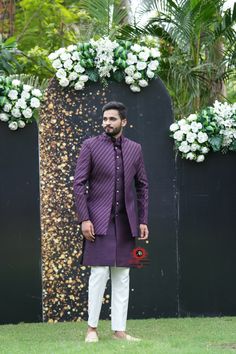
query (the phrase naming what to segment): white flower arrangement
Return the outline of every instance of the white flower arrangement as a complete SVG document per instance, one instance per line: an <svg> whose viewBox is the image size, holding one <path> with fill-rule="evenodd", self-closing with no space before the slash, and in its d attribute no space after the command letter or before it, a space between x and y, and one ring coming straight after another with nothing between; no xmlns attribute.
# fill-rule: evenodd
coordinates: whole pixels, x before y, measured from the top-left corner
<svg viewBox="0 0 236 354"><path fill-rule="evenodd" d="M19 128L24 128L27 123L31 123L36 116L37 110L40 106L40 102L42 98L42 93L40 90L28 85L23 84L20 80L12 79L9 77L0 76L0 121L8 123L8 127L12 130L16 130Z"/></svg>
<svg viewBox="0 0 236 354"><path fill-rule="evenodd" d="M157 77L158 72L160 52L157 48L150 48L146 46L138 44L134 44L130 41L118 40L111 41L108 37L104 37L97 40L92 39L87 43L79 43L76 45L71 45L66 48L61 48L50 54L48 58L52 63L53 68L56 70L56 76L59 82L62 87L72 86L77 90L82 90L88 80L97 81L100 79L103 81L108 79L120 82L123 80L128 84L133 92L140 92L142 88L148 86L150 80Z"/></svg>
<svg viewBox="0 0 236 354"><path fill-rule="evenodd" d="M186 118L184 118L175 122L170 125L170 136L174 138L177 151L181 152L182 158L193 160L197 162L203 162L207 153L211 150L226 152L229 150L236 151L236 104L231 105L227 103L221 103L215 100L213 107L209 107L196 114L191 114Z"/></svg>

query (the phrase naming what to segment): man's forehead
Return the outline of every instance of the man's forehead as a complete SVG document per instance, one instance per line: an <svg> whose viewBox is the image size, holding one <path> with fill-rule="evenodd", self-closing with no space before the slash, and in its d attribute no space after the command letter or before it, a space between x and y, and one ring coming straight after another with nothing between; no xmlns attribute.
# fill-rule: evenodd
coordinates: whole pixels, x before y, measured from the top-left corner
<svg viewBox="0 0 236 354"><path fill-rule="evenodd" d="M112 109L111 110L107 110L103 113L103 117L115 117L120 118L118 110Z"/></svg>

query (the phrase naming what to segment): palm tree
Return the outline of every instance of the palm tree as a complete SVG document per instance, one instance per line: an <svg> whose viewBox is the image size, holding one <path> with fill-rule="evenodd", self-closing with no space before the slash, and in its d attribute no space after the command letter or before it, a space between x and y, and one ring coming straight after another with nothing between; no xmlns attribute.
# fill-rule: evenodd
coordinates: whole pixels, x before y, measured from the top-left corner
<svg viewBox="0 0 236 354"><path fill-rule="evenodd" d="M162 70L161 75L174 99L177 110L177 114L182 115L197 110L201 107L212 103L213 99L225 97L226 95L224 82L234 73L233 69L235 62L235 48L236 38L235 31L233 27L236 17L236 5L233 12L229 9L223 13L222 8L224 1L220 0L209 1L207 0L144 0L139 10L140 16L151 14L146 26L127 26L121 32L121 36L136 38L148 34L159 37L162 54L161 66Z"/></svg>

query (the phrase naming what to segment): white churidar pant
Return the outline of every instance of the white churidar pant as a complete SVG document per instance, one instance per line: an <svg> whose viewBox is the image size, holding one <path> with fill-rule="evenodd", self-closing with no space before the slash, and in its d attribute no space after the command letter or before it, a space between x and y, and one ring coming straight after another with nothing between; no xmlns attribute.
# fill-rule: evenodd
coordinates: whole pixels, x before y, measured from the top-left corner
<svg viewBox="0 0 236 354"><path fill-rule="evenodd" d="M125 331L126 327L127 314L128 310L129 294L129 274L130 268L128 267L97 266L91 266L91 271L89 279L88 296L88 325L92 327L97 327L98 323L104 294L107 281L111 275L111 288L112 292L111 297L111 327L113 331Z"/></svg>

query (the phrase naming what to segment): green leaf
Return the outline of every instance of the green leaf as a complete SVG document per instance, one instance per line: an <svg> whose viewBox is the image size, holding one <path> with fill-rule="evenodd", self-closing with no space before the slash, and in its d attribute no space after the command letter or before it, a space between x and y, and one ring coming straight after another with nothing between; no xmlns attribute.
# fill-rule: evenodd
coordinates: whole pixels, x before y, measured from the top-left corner
<svg viewBox="0 0 236 354"><path fill-rule="evenodd" d="M96 82L99 80L99 75L97 70L95 69L89 69L85 71L87 72L86 73L91 81Z"/></svg>
<svg viewBox="0 0 236 354"><path fill-rule="evenodd" d="M124 80L125 76L124 72L120 70L118 70L114 72L112 76L113 76L114 80L117 80L115 81L120 82Z"/></svg>
<svg viewBox="0 0 236 354"><path fill-rule="evenodd" d="M222 136L218 135L217 135L215 136L214 136L210 138L208 139L210 140L208 140L210 144L212 147L213 151L215 151L215 152L220 150L223 138L222 140Z"/></svg>

